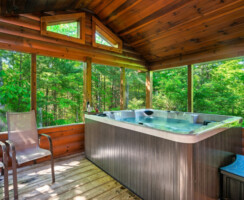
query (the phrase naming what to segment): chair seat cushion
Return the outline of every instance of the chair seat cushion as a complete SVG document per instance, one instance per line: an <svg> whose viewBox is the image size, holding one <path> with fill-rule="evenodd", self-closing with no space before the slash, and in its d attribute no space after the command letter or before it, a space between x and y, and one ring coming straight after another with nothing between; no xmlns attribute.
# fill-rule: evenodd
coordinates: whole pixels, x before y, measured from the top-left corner
<svg viewBox="0 0 244 200"><path fill-rule="evenodd" d="M51 152L48 150L37 147L38 148L27 149L29 150L18 151L16 152L16 156L17 162L18 164L22 164L30 161L36 160L36 159L51 155Z"/></svg>

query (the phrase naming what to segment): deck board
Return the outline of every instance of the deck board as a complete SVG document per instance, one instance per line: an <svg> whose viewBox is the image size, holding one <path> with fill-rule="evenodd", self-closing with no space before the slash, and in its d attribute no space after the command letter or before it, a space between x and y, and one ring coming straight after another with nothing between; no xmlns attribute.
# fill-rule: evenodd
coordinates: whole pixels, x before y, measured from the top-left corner
<svg viewBox="0 0 244 200"><path fill-rule="evenodd" d="M130 191L110 176L96 166L84 157L84 154L78 154L60 158L55 160L55 166L56 182L51 185L51 173L49 161L42 163L20 168L18 170L19 199L30 199L41 200L48 199L57 200L76 199L83 200L92 199L97 200L122 199L140 199ZM10 199L13 199L12 171L10 169L9 174L9 181ZM3 199L3 176L0 179L0 198Z"/></svg>

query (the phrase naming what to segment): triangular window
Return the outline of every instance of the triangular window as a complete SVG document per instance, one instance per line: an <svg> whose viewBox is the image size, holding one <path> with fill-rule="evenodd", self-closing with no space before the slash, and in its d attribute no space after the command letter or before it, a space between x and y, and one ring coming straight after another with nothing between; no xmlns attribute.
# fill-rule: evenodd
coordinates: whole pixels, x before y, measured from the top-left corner
<svg viewBox="0 0 244 200"><path fill-rule="evenodd" d="M77 43L85 44L85 13L78 13L74 14L70 14L58 15L41 17L41 34L50 37L66 40Z"/></svg>
<svg viewBox="0 0 244 200"><path fill-rule="evenodd" d="M47 26L47 31L49 31L60 34L76 38L80 37L78 35L79 31L78 30L78 22L71 22L69 23L65 23L50 25Z"/></svg>
<svg viewBox="0 0 244 200"><path fill-rule="evenodd" d="M104 49L121 53L122 51L122 41L113 33L98 20L94 17L92 18L93 22L93 46L96 47Z"/></svg>

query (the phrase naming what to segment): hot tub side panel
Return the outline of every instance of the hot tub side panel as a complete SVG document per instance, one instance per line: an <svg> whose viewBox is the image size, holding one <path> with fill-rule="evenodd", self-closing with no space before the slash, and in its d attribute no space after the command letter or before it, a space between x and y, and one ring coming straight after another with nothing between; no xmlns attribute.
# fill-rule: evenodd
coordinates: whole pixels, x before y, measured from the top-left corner
<svg viewBox="0 0 244 200"><path fill-rule="evenodd" d="M193 144L183 144L148 135L134 131L121 128L87 119L86 118L85 135L85 149L87 158L93 162L101 168L144 199L153 200L162 199L191 200L193 196L194 186L192 181L193 179L192 159L193 153Z"/></svg>
<svg viewBox="0 0 244 200"><path fill-rule="evenodd" d="M241 149L242 145L241 140L242 135L241 131L241 127L234 127L229 129L224 130L220 133L200 142L194 144L193 148L193 152L194 166L193 168L195 181L194 184L195 189L194 194L194 199L219 199L221 192L221 183L219 169L220 167L228 165L233 162L234 154L241 154Z"/></svg>

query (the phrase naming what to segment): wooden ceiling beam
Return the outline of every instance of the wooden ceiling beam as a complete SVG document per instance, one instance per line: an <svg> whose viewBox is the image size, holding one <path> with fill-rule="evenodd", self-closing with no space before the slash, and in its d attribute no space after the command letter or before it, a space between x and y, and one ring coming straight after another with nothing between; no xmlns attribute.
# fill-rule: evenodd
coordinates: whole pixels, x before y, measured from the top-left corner
<svg viewBox="0 0 244 200"><path fill-rule="evenodd" d="M20 16L18 17L4 17L0 16L0 22L4 22L6 23L15 25L31 29L35 30L40 31L40 22L39 22L32 20L29 19L25 17Z"/></svg>
<svg viewBox="0 0 244 200"><path fill-rule="evenodd" d="M191 54L179 56L171 59L154 62L150 63L149 67L151 71L156 71L164 69L172 68L186 65L204 63L202 62L207 62L230 58L243 56L244 54L244 42L240 43L227 46L222 46L224 47L209 50Z"/></svg>
<svg viewBox="0 0 244 200"><path fill-rule="evenodd" d="M40 15L26 14L20 14L18 15L32 20L34 20L40 22Z"/></svg>

